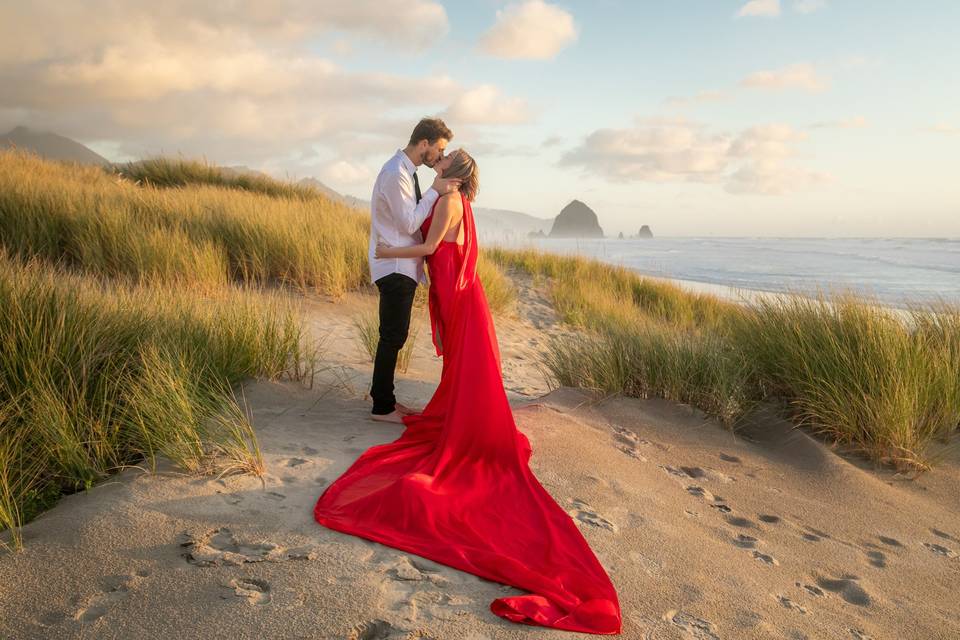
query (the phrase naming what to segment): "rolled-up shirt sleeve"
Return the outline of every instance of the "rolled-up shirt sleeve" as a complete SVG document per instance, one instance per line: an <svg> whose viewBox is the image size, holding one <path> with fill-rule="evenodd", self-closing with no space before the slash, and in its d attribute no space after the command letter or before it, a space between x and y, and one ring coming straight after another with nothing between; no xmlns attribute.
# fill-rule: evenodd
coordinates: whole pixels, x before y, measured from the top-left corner
<svg viewBox="0 0 960 640"><path fill-rule="evenodd" d="M415 233L429 214L431 209L439 194L432 186L423 194L419 203L415 203L415 198L412 177L402 172L395 179L386 181L383 188L383 193L388 203L391 214L398 229L409 234Z"/></svg>

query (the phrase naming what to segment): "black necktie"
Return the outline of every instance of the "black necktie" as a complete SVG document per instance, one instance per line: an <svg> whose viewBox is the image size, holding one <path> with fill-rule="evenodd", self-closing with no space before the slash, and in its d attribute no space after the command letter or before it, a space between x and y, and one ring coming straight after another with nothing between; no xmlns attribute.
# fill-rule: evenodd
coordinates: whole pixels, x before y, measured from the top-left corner
<svg viewBox="0 0 960 640"><path fill-rule="evenodd" d="M416 202L419 203L422 197L416 170L415 170L413 174L414 183L415 189L415 194Z"/></svg>

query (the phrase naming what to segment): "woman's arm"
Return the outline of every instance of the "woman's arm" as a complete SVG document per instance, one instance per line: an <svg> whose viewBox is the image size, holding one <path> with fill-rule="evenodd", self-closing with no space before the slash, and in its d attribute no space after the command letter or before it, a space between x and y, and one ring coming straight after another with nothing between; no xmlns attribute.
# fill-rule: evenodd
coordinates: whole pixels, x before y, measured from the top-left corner
<svg viewBox="0 0 960 640"><path fill-rule="evenodd" d="M427 237L422 244L405 247L392 247L382 244L378 244L375 254L376 258L411 257L418 257L432 254L440 243L443 237L449 229L451 221L463 206L458 196L459 192L455 191L450 194L441 196L434 212L434 217L429 229Z"/></svg>

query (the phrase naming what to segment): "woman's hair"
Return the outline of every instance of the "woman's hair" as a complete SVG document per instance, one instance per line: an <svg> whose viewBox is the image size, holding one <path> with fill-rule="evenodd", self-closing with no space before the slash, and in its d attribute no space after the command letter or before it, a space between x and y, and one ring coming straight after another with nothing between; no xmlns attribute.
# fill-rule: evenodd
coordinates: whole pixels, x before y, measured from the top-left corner
<svg viewBox="0 0 960 640"><path fill-rule="evenodd" d="M472 202L475 198L478 192L479 186L478 168L476 162L464 149L460 148L451 154L452 160L449 168L444 171L442 177L445 178L458 178L462 181L459 190Z"/></svg>

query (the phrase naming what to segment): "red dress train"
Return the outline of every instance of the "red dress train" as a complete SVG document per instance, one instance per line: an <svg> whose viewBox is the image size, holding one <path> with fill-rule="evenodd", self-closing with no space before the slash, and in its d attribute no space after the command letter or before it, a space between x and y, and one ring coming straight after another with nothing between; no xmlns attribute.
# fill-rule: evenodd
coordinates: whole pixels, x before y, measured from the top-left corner
<svg viewBox="0 0 960 640"><path fill-rule="evenodd" d="M528 439L516 427L502 382L499 349L485 294L476 272L478 247L471 204L463 195L464 245L444 240L427 260L430 278L429 306L434 343L444 362L439 386L421 414L404 418L405 428L398 440L369 448L322 493L314 509L315 521L329 528L368 539L531 593L495 599L489 607L494 614L518 623L599 634L619 634L622 628L618 593L570 516L555 502L527 466L532 451ZM426 239L433 212L420 228Z"/></svg>

